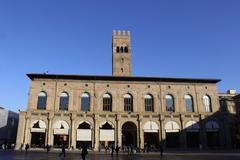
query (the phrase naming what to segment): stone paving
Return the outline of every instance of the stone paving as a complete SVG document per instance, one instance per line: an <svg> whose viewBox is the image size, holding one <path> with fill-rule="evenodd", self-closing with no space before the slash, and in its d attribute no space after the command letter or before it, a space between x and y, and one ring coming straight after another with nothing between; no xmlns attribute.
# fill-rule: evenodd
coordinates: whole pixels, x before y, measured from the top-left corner
<svg viewBox="0 0 240 160"><path fill-rule="evenodd" d="M203 153L164 153L164 156L162 157L157 153L149 153L129 155L125 154L119 154L119 156L114 155L112 158L110 154L98 153L92 153L88 154L86 160L231 160L240 160L240 153L209 153L205 152ZM25 152L17 152L11 151L3 152L5 151L0 151L0 160L80 160L82 159L80 153L81 152L70 153L66 153L66 157L60 157L58 156L60 152L52 152L48 153L44 152L36 152L30 151L26 154Z"/></svg>

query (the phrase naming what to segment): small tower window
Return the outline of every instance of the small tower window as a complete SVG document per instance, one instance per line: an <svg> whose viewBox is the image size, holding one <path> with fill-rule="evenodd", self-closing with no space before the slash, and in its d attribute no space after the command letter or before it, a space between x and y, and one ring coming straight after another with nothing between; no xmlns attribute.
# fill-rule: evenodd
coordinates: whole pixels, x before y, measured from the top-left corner
<svg viewBox="0 0 240 160"><path fill-rule="evenodd" d="M123 59L122 57L121 62L124 63L124 58Z"/></svg>
<svg viewBox="0 0 240 160"><path fill-rule="evenodd" d="M118 54L120 50L118 45L116 50Z"/></svg>
<svg viewBox="0 0 240 160"><path fill-rule="evenodd" d="M121 52L122 54L124 50L122 46L121 48Z"/></svg>
<svg viewBox="0 0 240 160"><path fill-rule="evenodd" d="M123 68L121 68L121 72L123 72Z"/></svg>
<svg viewBox="0 0 240 160"><path fill-rule="evenodd" d="M125 47L124 50L125 53L128 53L128 47Z"/></svg>

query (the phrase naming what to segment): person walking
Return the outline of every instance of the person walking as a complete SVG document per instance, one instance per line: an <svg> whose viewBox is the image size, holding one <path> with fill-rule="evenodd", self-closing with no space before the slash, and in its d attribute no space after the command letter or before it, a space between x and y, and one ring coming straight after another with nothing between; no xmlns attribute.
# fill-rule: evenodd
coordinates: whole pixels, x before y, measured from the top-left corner
<svg viewBox="0 0 240 160"><path fill-rule="evenodd" d="M162 158L163 154L163 149L162 145L159 146L160 151L160 155Z"/></svg>
<svg viewBox="0 0 240 160"><path fill-rule="evenodd" d="M120 148L117 144L115 149L116 153L117 157L118 155L118 153Z"/></svg>
<svg viewBox="0 0 240 160"><path fill-rule="evenodd" d="M111 156L113 156L114 150L115 149L113 145L111 147Z"/></svg>
<svg viewBox="0 0 240 160"><path fill-rule="evenodd" d="M46 147L47 153L50 151L50 147L47 143Z"/></svg>
<svg viewBox="0 0 240 160"><path fill-rule="evenodd" d="M65 151L65 145L66 144L62 143L62 151L59 155L59 157L63 155L65 157L66 156Z"/></svg>
<svg viewBox="0 0 240 160"><path fill-rule="evenodd" d="M81 155L83 160L85 160L86 156L88 153L86 145L84 145L83 144L82 149Z"/></svg>
<svg viewBox="0 0 240 160"><path fill-rule="evenodd" d="M5 139L4 142L4 150L7 151L7 146L8 142L7 144L7 139Z"/></svg>
<svg viewBox="0 0 240 160"><path fill-rule="evenodd" d="M29 147L29 146L28 142L25 146L25 152L27 155Z"/></svg>

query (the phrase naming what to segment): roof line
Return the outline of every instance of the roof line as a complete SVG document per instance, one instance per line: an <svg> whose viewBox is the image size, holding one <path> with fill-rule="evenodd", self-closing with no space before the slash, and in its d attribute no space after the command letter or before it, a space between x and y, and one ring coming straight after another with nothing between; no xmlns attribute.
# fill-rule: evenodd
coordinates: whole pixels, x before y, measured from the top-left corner
<svg viewBox="0 0 240 160"><path fill-rule="evenodd" d="M64 74L44 74L32 73L28 73L27 76L32 80L36 79L34 78L51 79L60 79L79 80L96 80L96 81L100 80L119 81L140 81L157 82L155 81L164 82L185 82L204 83L217 83L222 80L218 79L212 79L194 78L179 78L161 77L145 77L133 76L129 77L121 76L116 76L98 75L82 75Z"/></svg>

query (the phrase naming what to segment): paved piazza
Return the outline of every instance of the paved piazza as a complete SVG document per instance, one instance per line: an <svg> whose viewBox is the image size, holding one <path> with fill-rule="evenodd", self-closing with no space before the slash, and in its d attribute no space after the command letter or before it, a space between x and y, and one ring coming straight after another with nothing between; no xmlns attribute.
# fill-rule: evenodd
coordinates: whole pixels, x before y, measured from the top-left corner
<svg viewBox="0 0 240 160"><path fill-rule="evenodd" d="M144 154L137 154L133 155L121 154L118 156L114 155L112 158L111 155L107 154L89 153L91 154L88 154L86 159L89 160L142 160L160 160L158 159L167 160L230 160L228 159L235 160L239 160L240 158L240 154L238 153L165 153L165 155L161 158L159 154L154 153L154 154L150 153ZM80 160L82 159L80 153L67 153L65 158L57 156L61 152L53 152L49 153L41 152L30 152L26 155L25 152L6 152L0 151L0 160L59 160Z"/></svg>

